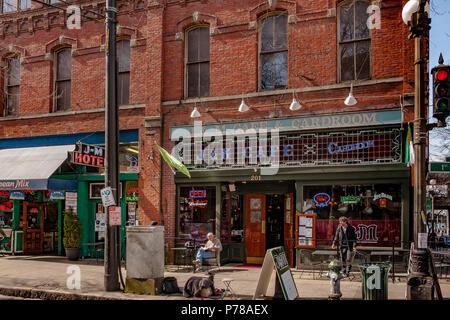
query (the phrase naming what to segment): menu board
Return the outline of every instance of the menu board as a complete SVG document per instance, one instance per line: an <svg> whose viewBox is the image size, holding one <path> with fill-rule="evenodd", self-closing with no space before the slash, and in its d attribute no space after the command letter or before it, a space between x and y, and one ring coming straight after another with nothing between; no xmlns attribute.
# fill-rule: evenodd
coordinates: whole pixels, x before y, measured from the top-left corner
<svg viewBox="0 0 450 320"><path fill-rule="evenodd" d="M316 228L316 216L313 214L296 214L296 221L295 225L296 229L296 237L295 246L298 248L315 248L316 244L316 236L315 232Z"/></svg>

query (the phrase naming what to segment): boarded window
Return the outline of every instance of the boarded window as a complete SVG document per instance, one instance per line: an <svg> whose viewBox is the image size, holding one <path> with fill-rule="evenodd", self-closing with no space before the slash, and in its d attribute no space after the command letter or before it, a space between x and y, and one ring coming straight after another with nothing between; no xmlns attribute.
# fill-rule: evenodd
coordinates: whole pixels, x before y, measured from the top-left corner
<svg viewBox="0 0 450 320"><path fill-rule="evenodd" d="M271 89L282 88L287 86L288 66L287 28L287 15L274 15L261 20L260 43L260 76L261 82L260 86L262 90Z"/></svg>
<svg viewBox="0 0 450 320"><path fill-rule="evenodd" d="M210 80L210 58L209 27L201 27L191 30L187 33L186 60L186 75L187 97L198 97L209 96Z"/></svg>
<svg viewBox="0 0 450 320"><path fill-rule="evenodd" d="M339 7L339 36L340 76L341 81L357 80L370 78L370 47L371 43L369 30L367 23L369 16L367 9L370 4L366 1L350 1Z"/></svg>
<svg viewBox="0 0 450 320"><path fill-rule="evenodd" d="M7 80L6 87L7 90L6 95L6 105L5 116L15 116L19 115L19 104L20 98L19 100L20 90L20 61L19 57L15 57L7 59L7 73L6 82Z"/></svg>
<svg viewBox="0 0 450 320"><path fill-rule="evenodd" d="M71 49L67 48L56 53L56 72L55 91L56 95L55 100L55 111L59 111L70 110L71 81L71 68L72 64Z"/></svg>
<svg viewBox="0 0 450 320"><path fill-rule="evenodd" d="M117 62L118 60L117 69L118 74L117 77L117 93L118 105L122 105L129 104L130 88L130 40L122 40L117 42Z"/></svg>

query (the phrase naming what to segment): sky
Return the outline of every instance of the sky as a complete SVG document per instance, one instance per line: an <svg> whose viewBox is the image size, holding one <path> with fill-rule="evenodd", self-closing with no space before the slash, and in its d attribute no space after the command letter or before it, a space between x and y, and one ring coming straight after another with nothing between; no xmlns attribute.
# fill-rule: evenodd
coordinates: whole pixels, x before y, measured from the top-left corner
<svg viewBox="0 0 450 320"><path fill-rule="evenodd" d="M431 0L431 20L429 60L429 71L438 64L439 55L442 53L444 60L444 64L450 65L450 0ZM439 145L445 143L450 145L450 130L437 128L432 130L430 133L430 159L433 161L441 161L446 156L440 150ZM429 122L436 122L435 118L430 118ZM432 96L429 97L430 105L432 105ZM430 72L430 85L432 85L432 78ZM430 87L430 93L433 91ZM447 123L449 123L449 119L447 119ZM444 136L444 132L448 133ZM431 106L430 111L433 110Z"/></svg>

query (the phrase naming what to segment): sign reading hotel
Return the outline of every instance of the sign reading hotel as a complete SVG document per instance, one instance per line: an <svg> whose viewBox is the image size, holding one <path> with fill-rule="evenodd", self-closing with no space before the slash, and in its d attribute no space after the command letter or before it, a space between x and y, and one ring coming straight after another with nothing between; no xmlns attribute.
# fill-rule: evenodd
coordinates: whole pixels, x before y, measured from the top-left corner
<svg viewBox="0 0 450 320"><path fill-rule="evenodd" d="M75 151L69 152L70 156L70 162L76 164L94 167L103 168L105 167L105 149L101 147L94 146L79 142L76 145Z"/></svg>

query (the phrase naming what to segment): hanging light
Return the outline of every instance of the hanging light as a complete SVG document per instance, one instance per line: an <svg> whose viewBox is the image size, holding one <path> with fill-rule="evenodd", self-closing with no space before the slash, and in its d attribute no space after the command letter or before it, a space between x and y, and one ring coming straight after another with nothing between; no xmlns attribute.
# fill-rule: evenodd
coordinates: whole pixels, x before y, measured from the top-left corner
<svg viewBox="0 0 450 320"><path fill-rule="evenodd" d="M197 107L194 107L194 108L190 116L192 118L197 118L201 117L201 115L197 109Z"/></svg>
<svg viewBox="0 0 450 320"><path fill-rule="evenodd" d="M296 111L301 109L302 107L302 105L294 98L296 97L294 97L289 109L292 111Z"/></svg>
<svg viewBox="0 0 450 320"><path fill-rule="evenodd" d="M243 97L242 100L238 110L240 112L246 112L250 109L249 108L245 103Z"/></svg>
<svg viewBox="0 0 450 320"><path fill-rule="evenodd" d="M345 102L344 100L345 105L349 106L353 106L353 105L357 104L357 101L354 97L352 92L353 90L353 84L351 84L351 87L349 95L345 100Z"/></svg>

